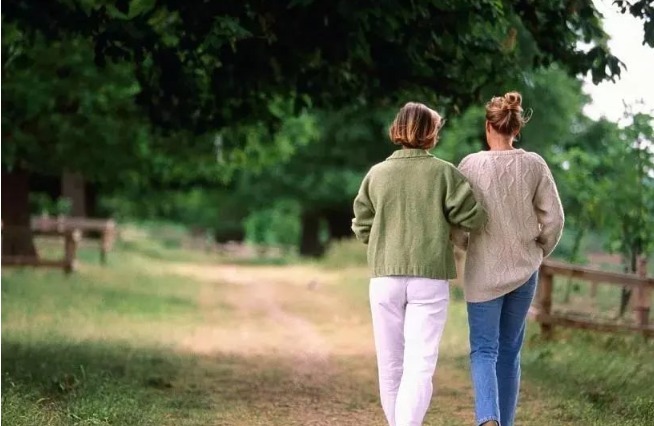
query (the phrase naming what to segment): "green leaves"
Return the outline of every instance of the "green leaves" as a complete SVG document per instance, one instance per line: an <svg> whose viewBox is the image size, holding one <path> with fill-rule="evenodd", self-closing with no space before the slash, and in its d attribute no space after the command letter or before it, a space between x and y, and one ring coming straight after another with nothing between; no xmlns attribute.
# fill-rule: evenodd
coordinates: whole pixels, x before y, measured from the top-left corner
<svg viewBox="0 0 654 426"><path fill-rule="evenodd" d="M146 125L134 103L134 95L140 90L128 64L116 65L112 64L101 70L92 65L93 51L89 42L77 38L48 43L41 35L27 43L21 32L11 26L3 26L3 52L9 52L3 65L3 96L2 127L4 139L2 146L3 165L10 168L19 162L25 167L45 173L57 174L65 168L82 172L90 179L120 179L114 171L134 167L146 159L140 156L144 141L141 136Z"/></svg>
<svg viewBox="0 0 654 426"><path fill-rule="evenodd" d="M578 137L578 146L569 148L553 158L563 166L563 170L557 176L569 220L576 229L596 229L604 232L609 238L607 245L610 250L621 252L628 258L642 254L649 254L654 248L654 151L652 143L654 139L654 120L651 115L627 113L628 125L621 127L606 121L593 122Z"/></svg>
<svg viewBox="0 0 654 426"><path fill-rule="evenodd" d="M140 193L152 187L210 185L237 177L256 203L268 204L277 198L297 200L302 207L324 208L347 205L367 168L394 150L384 133L398 106L410 99L425 102L447 115L483 103L484 99L520 79L521 89L536 115L521 137L524 146L552 157L564 151L582 170L608 170L609 164L595 164L579 152L566 152L571 143L592 148L590 133L579 140L569 138L574 125L592 130L578 115L585 99L568 75L591 72L595 81L612 78L620 73L621 62L608 51L598 15L590 2L477 0L468 2L450 0L362 2L303 0L293 2L133 0L54 0L46 2L23 0L5 4L2 29L3 163L57 175L66 168L84 173L86 178L111 183L111 187ZM469 152L480 149L483 138L483 109L476 107L450 121L435 154L455 162ZM651 34L650 6L645 2L633 2L628 12L645 18L646 34ZM593 216L601 204L596 198L580 197L577 204L592 206L587 217ZM578 179L589 181L588 174L570 175L571 193ZM588 43L582 52L579 41Z"/></svg>
<svg viewBox="0 0 654 426"><path fill-rule="evenodd" d="M385 158L394 149L386 134L386 129L395 111L370 109L353 106L339 111L320 111L295 118L289 118L276 137L276 143L289 142L294 148L293 154L283 158L277 157L272 161L264 163L262 168L254 170L250 168L239 175L239 192L248 195L251 203L262 206L269 205L279 199L296 200L303 209L343 208L348 211L363 176L372 164Z"/></svg>
<svg viewBox="0 0 654 426"><path fill-rule="evenodd" d="M138 99L154 124L169 130L185 130L200 134L215 131L236 115L241 120L275 122L260 97L308 96L313 104L321 108L338 109L358 99L371 105L393 102L408 95L418 96L429 90L437 94L440 102L462 107L478 101L481 88L499 84L527 68L558 62L571 74L592 72L595 81L618 76L621 64L605 47L606 38L592 4L557 0L542 2L523 1L508 3L499 0L402 2L396 1L374 4L329 1L255 2L116 0L87 0L74 4L61 0L50 1L46 8L36 0L9 3L3 10L5 22L16 23L28 34L43 33L49 40L78 35L93 42L97 61L117 60L134 63L142 90ZM591 45L590 53L579 51L580 39ZM649 6L643 6L630 11L635 14L649 13Z"/></svg>
<svg viewBox="0 0 654 426"><path fill-rule="evenodd" d="M245 219L244 224L246 235L246 240L256 244L262 244L272 246L281 246L293 248L297 246L300 240L300 223L301 207L297 202L285 200L279 200L269 207L253 212Z"/></svg>

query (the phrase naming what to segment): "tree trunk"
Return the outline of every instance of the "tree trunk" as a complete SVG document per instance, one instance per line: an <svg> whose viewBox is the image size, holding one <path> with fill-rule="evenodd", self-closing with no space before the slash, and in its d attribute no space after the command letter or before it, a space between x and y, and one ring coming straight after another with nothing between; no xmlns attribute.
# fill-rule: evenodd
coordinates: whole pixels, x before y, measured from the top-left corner
<svg viewBox="0 0 654 426"><path fill-rule="evenodd" d="M1 212L2 216L3 228L14 229L15 231L3 233L2 250L2 256L8 256L15 255L35 257L37 255L30 226L29 191L29 174L26 170L15 169L10 172L2 171L2 195L1 193L2 207Z"/></svg>
<svg viewBox="0 0 654 426"><path fill-rule="evenodd" d="M327 222L331 239L341 239L353 237L353 233L351 228L352 222L352 213L349 208L340 210L336 209L325 211L325 215Z"/></svg>
<svg viewBox="0 0 654 426"><path fill-rule="evenodd" d="M634 245L631 249L630 256L628 260L628 265L625 265L625 272L633 274L637 272L637 263L640 252L640 248L639 245ZM623 317L629 307L632 296L632 289L629 287L623 287L621 293L621 297L619 314L619 318Z"/></svg>
<svg viewBox="0 0 654 426"><path fill-rule="evenodd" d="M85 182L83 174L64 171L62 177L61 183L62 197L70 199L71 205L70 216L79 217L87 217L85 189Z"/></svg>
<svg viewBox="0 0 654 426"><path fill-rule="evenodd" d="M303 256L318 257L324 253L324 247L320 241L320 237L319 233L320 229L320 215L315 212L303 212L301 219L301 224L302 228L301 232L300 253Z"/></svg>
<svg viewBox="0 0 654 426"><path fill-rule="evenodd" d="M98 217L98 208L97 204L98 200L98 192L96 184L86 182L85 187L85 212L88 217Z"/></svg>

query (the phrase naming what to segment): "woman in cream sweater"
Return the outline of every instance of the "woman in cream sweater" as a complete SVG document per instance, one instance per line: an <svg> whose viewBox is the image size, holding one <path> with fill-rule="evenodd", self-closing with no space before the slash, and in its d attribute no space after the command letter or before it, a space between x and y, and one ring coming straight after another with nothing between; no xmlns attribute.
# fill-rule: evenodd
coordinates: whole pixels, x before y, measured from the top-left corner
<svg viewBox="0 0 654 426"><path fill-rule="evenodd" d="M467 156L459 165L459 169L469 181L475 194L488 213L488 222L483 229L466 234L458 231L453 235L456 244L467 248L464 278L464 287L469 316L471 373L474 391L476 421L478 425L513 426L518 397L520 380L520 353L524 336L527 313L535 292L538 269L543 259L553 251L562 233L564 218L562 207L555 183L546 162L537 154L512 147L514 140L526 122L521 105L521 94L511 91L502 97L496 97L486 104L486 139L490 149Z"/></svg>

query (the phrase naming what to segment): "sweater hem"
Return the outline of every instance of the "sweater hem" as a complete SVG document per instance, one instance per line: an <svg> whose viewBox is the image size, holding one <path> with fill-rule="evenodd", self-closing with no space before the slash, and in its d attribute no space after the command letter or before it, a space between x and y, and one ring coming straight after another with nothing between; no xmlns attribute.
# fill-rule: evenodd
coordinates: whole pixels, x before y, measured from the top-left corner
<svg viewBox="0 0 654 426"><path fill-rule="evenodd" d="M481 303L490 301L501 297L515 290L525 284L533 274L539 270L537 267L536 269L526 276L526 277L513 280L499 288L495 288L486 291L480 290L480 286L473 284L471 285L466 283L464 286L464 295L467 303ZM475 291L471 289L475 287Z"/></svg>

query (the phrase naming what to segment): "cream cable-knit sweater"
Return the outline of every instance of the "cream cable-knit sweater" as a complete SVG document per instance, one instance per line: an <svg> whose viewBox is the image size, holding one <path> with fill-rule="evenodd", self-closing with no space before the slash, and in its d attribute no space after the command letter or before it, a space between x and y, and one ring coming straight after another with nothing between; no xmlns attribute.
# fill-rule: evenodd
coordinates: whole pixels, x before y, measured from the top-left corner
<svg viewBox="0 0 654 426"><path fill-rule="evenodd" d="M504 151L484 151L469 155L459 164L459 170L468 178L476 198L481 202L488 214L488 222L483 229L470 233L468 240L462 230L453 232L454 242L461 247L467 245L467 254L464 277L465 299L470 302L481 302L494 299L510 292L522 285L539 267L543 259L552 252L560 239L564 222L564 214L556 186L547 164L539 155L519 149Z"/></svg>

